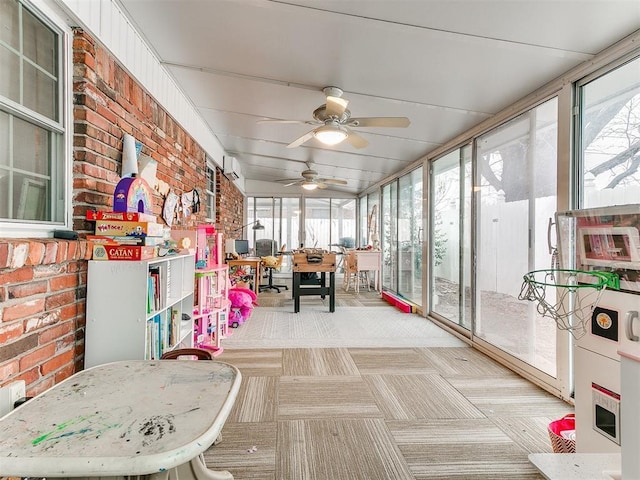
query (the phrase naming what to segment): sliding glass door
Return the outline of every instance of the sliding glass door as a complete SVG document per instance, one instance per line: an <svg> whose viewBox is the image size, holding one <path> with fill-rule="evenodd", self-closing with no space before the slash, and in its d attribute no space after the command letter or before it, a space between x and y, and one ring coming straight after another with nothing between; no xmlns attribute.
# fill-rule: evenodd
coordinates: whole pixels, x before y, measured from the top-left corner
<svg viewBox="0 0 640 480"><path fill-rule="evenodd" d="M422 221L423 217L423 169L419 168L382 187L382 240L381 244L383 265L382 285L385 289L398 293L417 305L422 306L422 274L423 270L422 255L424 238Z"/></svg>
<svg viewBox="0 0 640 480"><path fill-rule="evenodd" d="M431 187L430 248L431 271L430 279L430 312L468 331L471 329L471 227L471 201L472 191L471 146L465 146L433 161L431 172Z"/></svg>
<svg viewBox="0 0 640 480"><path fill-rule="evenodd" d="M474 335L505 352L554 377L556 373L556 324L538 315L534 302L518 301L523 275L532 270L552 268L553 257L548 245L548 226L557 209L557 99L554 98L478 138L476 142L476 160L477 164L475 238L476 265L475 280L475 312Z"/></svg>

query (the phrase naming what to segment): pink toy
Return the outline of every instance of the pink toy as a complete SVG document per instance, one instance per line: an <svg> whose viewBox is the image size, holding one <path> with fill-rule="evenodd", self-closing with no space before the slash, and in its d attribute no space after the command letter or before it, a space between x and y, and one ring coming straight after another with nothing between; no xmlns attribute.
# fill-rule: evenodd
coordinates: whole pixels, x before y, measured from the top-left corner
<svg viewBox="0 0 640 480"><path fill-rule="evenodd" d="M234 328L236 328L249 318L254 306L258 305L257 300L257 296L253 290L245 288L236 287L229 289L228 296L231 305L231 309L229 321L229 325Z"/></svg>

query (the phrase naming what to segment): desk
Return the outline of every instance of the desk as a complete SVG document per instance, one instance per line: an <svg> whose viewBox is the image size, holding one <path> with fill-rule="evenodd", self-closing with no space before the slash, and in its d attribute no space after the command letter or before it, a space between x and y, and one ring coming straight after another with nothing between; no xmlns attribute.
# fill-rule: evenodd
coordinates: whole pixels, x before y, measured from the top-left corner
<svg viewBox="0 0 640 480"><path fill-rule="evenodd" d="M373 271L375 276L374 281L374 289L379 292L380 288L380 275L381 253L380 251L361 250L349 250L348 254L350 258L349 262L352 262L351 258L355 258L355 263L357 271L355 288L356 292L359 292L360 283L359 285L360 272L366 272ZM369 291L369 280L367 275L367 288Z"/></svg>
<svg viewBox="0 0 640 480"><path fill-rule="evenodd" d="M147 475L149 480L172 478L189 479L232 479L230 472L212 472L205 467L201 455L218 437L235 401L241 382L241 374L235 367L218 361L163 360L159 361L123 361L101 365L79 372L22 405L0 420L0 476L73 477L93 477Z"/></svg>
<svg viewBox="0 0 640 480"><path fill-rule="evenodd" d="M261 263L262 261L260 257L248 257L235 260L228 260L227 263L230 268L234 266L248 266L253 269L254 275L253 289L257 296L259 292L259 288L261 277ZM230 271L230 277L232 276Z"/></svg>

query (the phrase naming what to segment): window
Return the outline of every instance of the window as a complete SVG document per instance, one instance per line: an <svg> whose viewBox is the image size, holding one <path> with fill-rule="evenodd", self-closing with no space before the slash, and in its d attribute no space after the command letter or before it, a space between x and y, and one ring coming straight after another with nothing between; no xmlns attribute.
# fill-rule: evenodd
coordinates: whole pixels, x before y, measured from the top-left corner
<svg viewBox="0 0 640 480"><path fill-rule="evenodd" d="M206 187L205 194L206 216L207 222L216 223L216 207L215 203L216 183L216 173L215 166L207 159L206 172Z"/></svg>
<svg viewBox="0 0 640 480"><path fill-rule="evenodd" d="M63 37L62 32L45 19L17 0L3 0L0 4L0 221L15 225L62 224L65 220L65 174L64 153L65 139L62 67L63 63L62 45Z"/></svg>
<svg viewBox="0 0 640 480"><path fill-rule="evenodd" d="M582 174L582 200L579 207L584 208L638 203L640 196L640 58L636 58L603 75L584 81L579 90L580 106L580 144L578 151L581 156Z"/></svg>

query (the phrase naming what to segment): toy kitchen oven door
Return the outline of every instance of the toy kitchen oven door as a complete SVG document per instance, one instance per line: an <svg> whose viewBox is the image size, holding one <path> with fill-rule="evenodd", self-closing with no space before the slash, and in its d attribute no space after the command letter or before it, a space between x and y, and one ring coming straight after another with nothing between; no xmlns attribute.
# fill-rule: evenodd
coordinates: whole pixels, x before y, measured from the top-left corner
<svg viewBox="0 0 640 480"><path fill-rule="evenodd" d="M604 453L629 452L626 456L640 459L640 362L623 368L622 363L632 362L634 358L640 360L640 246L640 205L628 205L557 213L556 220L561 266L587 272L597 270L615 273L620 279L620 290L606 288L585 324L586 333L574 341L575 404L576 422L576 452L581 453ZM640 468L637 475L629 474L626 478L640 478Z"/></svg>

